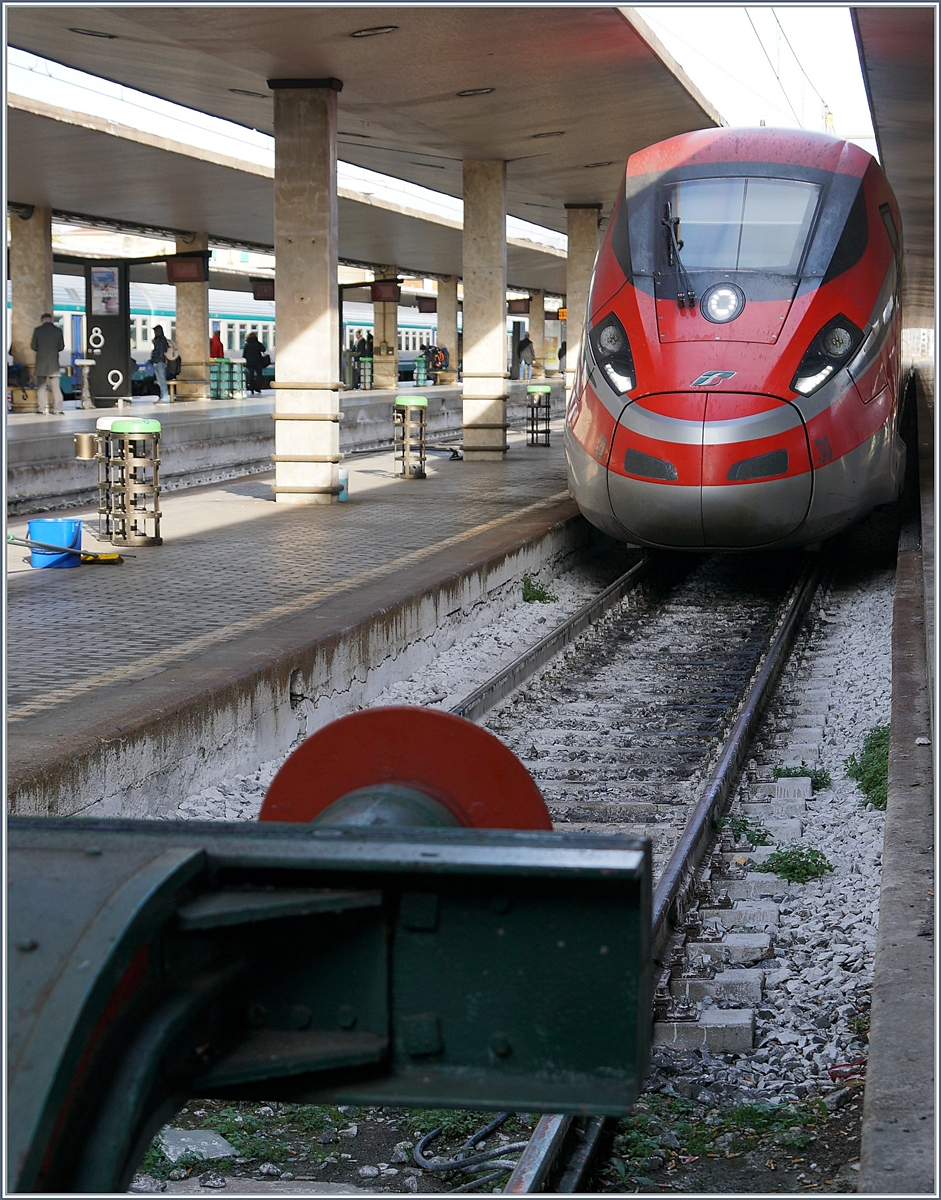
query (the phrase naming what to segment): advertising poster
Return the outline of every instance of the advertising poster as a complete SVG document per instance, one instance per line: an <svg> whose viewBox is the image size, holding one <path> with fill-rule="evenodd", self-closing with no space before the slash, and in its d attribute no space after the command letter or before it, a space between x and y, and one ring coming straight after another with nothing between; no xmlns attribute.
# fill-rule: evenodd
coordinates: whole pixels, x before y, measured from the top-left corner
<svg viewBox="0 0 941 1200"><path fill-rule="evenodd" d="M119 267L91 267L91 316L120 315Z"/></svg>

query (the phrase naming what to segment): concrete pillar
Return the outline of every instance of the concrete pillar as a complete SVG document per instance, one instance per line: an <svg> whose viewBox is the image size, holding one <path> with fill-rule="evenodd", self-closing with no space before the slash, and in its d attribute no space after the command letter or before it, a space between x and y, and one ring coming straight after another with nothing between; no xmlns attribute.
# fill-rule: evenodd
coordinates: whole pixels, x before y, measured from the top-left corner
<svg viewBox="0 0 941 1200"><path fill-rule="evenodd" d="M566 398L570 395L579 358L581 341L586 317L589 291L593 268L598 249L600 204L572 205L566 204L568 244L566 282L566 306L568 313L566 327L566 351L565 366Z"/></svg>
<svg viewBox="0 0 941 1200"><path fill-rule="evenodd" d="M209 319L208 282L190 282L176 284L176 343L181 359L181 367L176 390L178 400L197 400L210 398L209 373ZM182 253L208 249L208 234L198 233L188 238L176 239L176 253Z"/></svg>
<svg viewBox="0 0 941 1200"><path fill-rule="evenodd" d="M446 348L449 353L449 369L437 373L438 383L454 383L457 379L458 357L458 277L452 276L444 280L439 280L437 286L437 329L436 338L438 346Z"/></svg>
<svg viewBox="0 0 941 1200"><path fill-rule="evenodd" d="M14 361L30 366L31 371L35 363L35 353L30 348L33 330L40 323L42 312L53 312L53 269L51 231L51 208L36 206L29 217L24 218L14 211L10 217L11 236L9 258L11 289L11 349Z"/></svg>
<svg viewBox="0 0 941 1200"><path fill-rule="evenodd" d="M463 163L464 222L463 241L463 441L465 462L503 459L506 447L507 354L506 349L506 164L502 161L470 161Z"/></svg>
<svg viewBox="0 0 941 1200"><path fill-rule="evenodd" d="M374 322L373 333L374 345L373 374L373 387L397 389L398 385L398 351L397 342L398 328L397 303L387 302L373 302ZM376 272L376 278L384 280L396 280L398 271L395 265L380 267Z"/></svg>
<svg viewBox="0 0 941 1200"><path fill-rule="evenodd" d="M343 85L336 79L308 80L269 80L274 96L275 170L274 209L276 292L277 378L275 384L275 497L279 503L320 504L336 502L338 492L339 432L339 332L336 156L337 142L337 93Z"/></svg>
<svg viewBox="0 0 941 1200"><path fill-rule="evenodd" d="M534 361L533 368L533 379L545 379L545 295L543 289L530 290L530 310L528 327L530 338L533 344Z"/></svg>

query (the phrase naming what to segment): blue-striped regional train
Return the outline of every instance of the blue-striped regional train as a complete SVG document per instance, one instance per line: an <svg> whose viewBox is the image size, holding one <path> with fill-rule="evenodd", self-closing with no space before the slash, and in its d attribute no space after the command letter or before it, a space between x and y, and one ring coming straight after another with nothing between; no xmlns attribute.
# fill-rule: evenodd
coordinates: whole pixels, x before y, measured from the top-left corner
<svg viewBox="0 0 941 1200"><path fill-rule="evenodd" d="M275 305L273 301L255 301L250 293L209 288L209 325L207 343L212 332L218 330L228 357L239 358L248 332L254 332L272 356L276 359ZM175 339L175 288L171 285L131 282L130 287L131 309L130 341L132 358L140 365L149 359L154 325L159 324ZM82 355L85 342L85 290L83 279L65 275L54 275L54 317L64 330L65 348L60 357L62 366L68 368L74 358ZM421 345L434 343L437 319L436 314L423 314L404 305L399 310L398 346L400 370L410 372ZM373 306L368 303L345 301L343 307L343 346L352 349L358 331L371 332L373 327Z"/></svg>

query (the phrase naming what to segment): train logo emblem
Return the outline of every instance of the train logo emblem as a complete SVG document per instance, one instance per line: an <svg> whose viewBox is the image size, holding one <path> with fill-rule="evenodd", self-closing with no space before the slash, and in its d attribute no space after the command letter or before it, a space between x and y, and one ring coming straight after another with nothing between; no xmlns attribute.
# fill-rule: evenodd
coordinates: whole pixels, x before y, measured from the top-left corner
<svg viewBox="0 0 941 1200"><path fill-rule="evenodd" d="M690 387L702 387L713 386L725 379L730 379L734 377L736 373L735 371L712 371L703 373L689 384Z"/></svg>

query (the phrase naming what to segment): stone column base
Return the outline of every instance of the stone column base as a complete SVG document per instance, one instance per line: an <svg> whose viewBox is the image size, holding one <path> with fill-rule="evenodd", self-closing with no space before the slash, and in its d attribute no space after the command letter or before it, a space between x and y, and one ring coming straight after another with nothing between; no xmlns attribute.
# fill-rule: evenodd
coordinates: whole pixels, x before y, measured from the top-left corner
<svg viewBox="0 0 941 1200"><path fill-rule="evenodd" d="M318 505L337 503L339 491L338 464L340 460L338 392L332 388L301 387L294 389L281 384L276 390L275 435L275 482L272 486L277 504Z"/></svg>
<svg viewBox="0 0 941 1200"><path fill-rule="evenodd" d="M503 395L478 397L465 395L463 399L462 429L463 453L464 461L499 461L505 458L507 429L506 406L507 396Z"/></svg>
<svg viewBox="0 0 941 1200"><path fill-rule="evenodd" d="M197 364L183 363L179 377L169 382L175 383L176 401L186 401L205 400L210 398L211 394L208 364Z"/></svg>
<svg viewBox="0 0 941 1200"><path fill-rule="evenodd" d="M397 389L399 384L398 373L398 363L397 356L382 355L376 354L373 359L373 380L372 385L373 389L384 388Z"/></svg>

